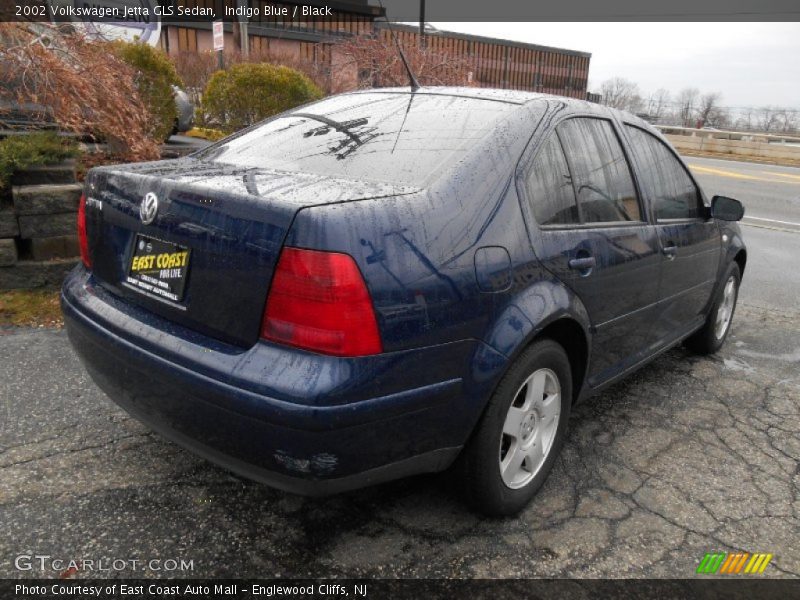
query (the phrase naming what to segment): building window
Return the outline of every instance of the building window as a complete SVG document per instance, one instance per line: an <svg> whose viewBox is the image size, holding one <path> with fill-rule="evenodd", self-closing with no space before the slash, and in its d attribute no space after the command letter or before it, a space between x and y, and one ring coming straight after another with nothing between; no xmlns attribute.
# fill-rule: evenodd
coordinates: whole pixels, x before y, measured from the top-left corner
<svg viewBox="0 0 800 600"><path fill-rule="evenodd" d="M259 55L267 55L269 52L270 39L268 37L262 36L251 35L249 38L250 50L252 54Z"/></svg>
<svg viewBox="0 0 800 600"><path fill-rule="evenodd" d="M197 31L193 29L181 27L176 27L176 29L178 40L178 50L182 52L185 51L196 52L198 48L197 43Z"/></svg>

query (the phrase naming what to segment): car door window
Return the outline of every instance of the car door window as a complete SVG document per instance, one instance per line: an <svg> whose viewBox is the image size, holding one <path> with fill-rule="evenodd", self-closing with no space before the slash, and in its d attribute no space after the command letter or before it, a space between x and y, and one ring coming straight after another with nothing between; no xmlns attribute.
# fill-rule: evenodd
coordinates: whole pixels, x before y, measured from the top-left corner
<svg viewBox="0 0 800 600"><path fill-rule="evenodd" d="M558 125L557 131L564 148L577 195L581 220L586 223L634 221L642 221L639 203L630 168L618 138L610 122L604 119L590 118L572 118Z"/></svg>
<svg viewBox="0 0 800 600"><path fill-rule="evenodd" d="M555 135L551 135L539 150L527 176L527 186L533 206L534 215L539 225L555 225L574 224L579 222L576 200L570 174L559 140Z"/></svg>
<svg viewBox="0 0 800 600"><path fill-rule="evenodd" d="M643 191L647 193L654 207L657 220L684 219L696 219L702 216L702 199L699 191L684 167L671 151L661 140L641 129L628 125L626 128L632 143L633 153L639 166Z"/></svg>

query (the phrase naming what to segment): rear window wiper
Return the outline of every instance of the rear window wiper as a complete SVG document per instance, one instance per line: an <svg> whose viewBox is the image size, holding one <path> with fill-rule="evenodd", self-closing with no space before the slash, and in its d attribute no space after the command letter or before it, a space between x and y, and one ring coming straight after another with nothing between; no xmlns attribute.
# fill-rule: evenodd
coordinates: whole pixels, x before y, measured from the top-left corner
<svg viewBox="0 0 800 600"><path fill-rule="evenodd" d="M294 113L287 116L302 118L307 118L318 121L348 136L359 146L364 143L360 137L351 131L352 128L365 125L369 122L367 118L354 119L346 122L339 122L320 115L316 115L311 113ZM314 135L308 131L307 136Z"/></svg>

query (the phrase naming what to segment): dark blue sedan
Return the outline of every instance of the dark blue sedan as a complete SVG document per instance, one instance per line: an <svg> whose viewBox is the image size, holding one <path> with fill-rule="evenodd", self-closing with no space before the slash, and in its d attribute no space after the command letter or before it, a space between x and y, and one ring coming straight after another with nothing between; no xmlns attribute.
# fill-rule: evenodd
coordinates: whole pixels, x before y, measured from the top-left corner
<svg viewBox="0 0 800 600"><path fill-rule="evenodd" d="M273 117L185 159L98 168L89 172L78 219L83 261L63 284L62 303L70 338L92 377L113 400L166 437L235 472L291 492L317 495L334 493L418 473L458 468L469 500L487 514L512 514L525 506L545 480L564 440L571 407L681 342L702 353L717 351L729 330L747 254L737 224L744 210L736 200L715 196L709 203L689 171L662 135L637 117L585 102L529 93L465 88L367 90L333 97Z"/></svg>

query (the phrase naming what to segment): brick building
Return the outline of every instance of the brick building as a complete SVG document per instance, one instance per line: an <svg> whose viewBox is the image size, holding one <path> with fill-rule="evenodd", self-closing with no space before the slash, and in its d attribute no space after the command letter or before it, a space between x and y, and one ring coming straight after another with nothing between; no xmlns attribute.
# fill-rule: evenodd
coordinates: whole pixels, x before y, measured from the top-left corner
<svg viewBox="0 0 800 600"><path fill-rule="evenodd" d="M590 53L452 32L434 30L426 32L425 41L428 47L457 54L465 58L472 68L472 83L481 87L522 90L554 94L583 99L587 98L587 91ZM404 25L393 25L394 33L403 46L420 43L419 27ZM381 35L389 41L389 32L384 21L375 24Z"/></svg>
<svg viewBox="0 0 800 600"><path fill-rule="evenodd" d="M586 99L590 57L589 53L451 32L432 30L426 33L424 42L432 49L453 53L465 60L469 66L465 83L478 86L526 90ZM278 16L265 16L265 8L287 8L290 16L295 4L290 2L275 2L263 0L246 0L247 6L260 8L261 16L249 18L246 27L246 40L242 40L241 30L235 23L225 22L225 46L252 52L289 56L317 64L339 76L350 77L355 75L338 72L341 63L337 60L335 42L346 36L377 35L389 43L390 39L381 8L363 0L320 2L306 0L304 4L329 6L335 11L336 19L295 19ZM162 27L160 46L169 53L210 51L213 47L211 23L192 21L182 22L172 19ZM235 8L238 0L175 0L182 7L214 7L216 15L224 15L226 7ZM418 27L397 24L392 27L403 46L421 43Z"/></svg>

